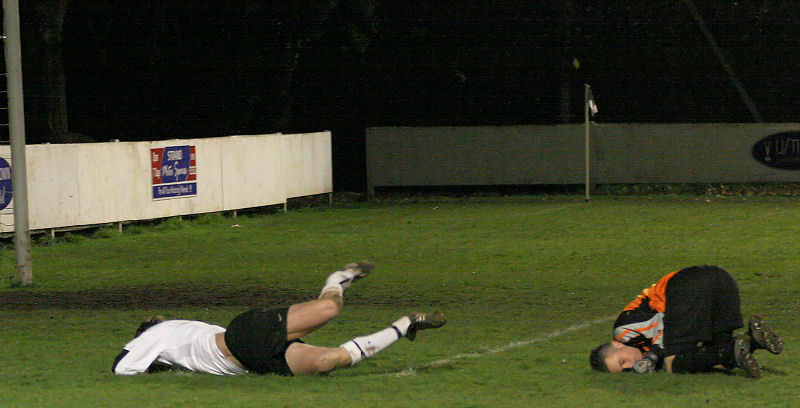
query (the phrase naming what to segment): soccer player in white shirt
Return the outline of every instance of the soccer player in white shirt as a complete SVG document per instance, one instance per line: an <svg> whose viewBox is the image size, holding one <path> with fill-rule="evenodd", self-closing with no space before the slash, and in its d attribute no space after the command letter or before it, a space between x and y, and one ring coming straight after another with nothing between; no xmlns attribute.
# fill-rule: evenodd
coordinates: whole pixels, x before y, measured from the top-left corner
<svg viewBox="0 0 800 408"><path fill-rule="evenodd" d="M335 348L313 346L300 341L302 337L318 329L338 315L343 306L343 292L355 281L366 276L374 266L368 262L346 264L344 269L329 276L317 299L281 308L272 309L258 308L242 313L231 321L227 328L191 320L167 320L157 317L141 324L134 339L126 344L123 350L115 359L112 370L115 374L128 375L157 372L167 369L181 369L218 375L236 375L250 372L262 374L273 373L283 375L313 375L326 373L338 368L354 365L388 347L403 336L413 341L418 330L441 327L446 321L439 310L429 313L414 312L400 318L387 328L367 336L357 337Z"/></svg>

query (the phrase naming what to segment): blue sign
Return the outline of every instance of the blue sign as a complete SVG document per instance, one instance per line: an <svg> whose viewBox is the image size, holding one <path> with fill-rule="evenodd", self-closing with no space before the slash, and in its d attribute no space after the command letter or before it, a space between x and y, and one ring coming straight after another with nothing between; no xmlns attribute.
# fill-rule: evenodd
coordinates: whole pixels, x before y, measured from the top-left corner
<svg viewBox="0 0 800 408"><path fill-rule="evenodd" d="M4 159L0 157L0 210L5 209L10 203L12 199L12 185L11 172L12 170L10 164Z"/></svg>
<svg viewBox="0 0 800 408"><path fill-rule="evenodd" d="M169 198L185 196L196 195L196 183L178 183L166 185L153 186L153 198Z"/></svg>
<svg viewBox="0 0 800 408"><path fill-rule="evenodd" d="M197 194L196 171L196 162L195 145L186 145L151 149L152 190L154 199L194 196Z"/></svg>

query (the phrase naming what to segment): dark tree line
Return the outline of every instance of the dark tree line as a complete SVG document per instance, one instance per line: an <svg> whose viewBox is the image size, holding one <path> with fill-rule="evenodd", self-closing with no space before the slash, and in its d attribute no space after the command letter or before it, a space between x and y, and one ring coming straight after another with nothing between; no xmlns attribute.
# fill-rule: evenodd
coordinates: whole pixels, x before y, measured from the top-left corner
<svg viewBox="0 0 800 408"><path fill-rule="evenodd" d="M397 125L491 125L577 122L582 119L582 83L591 83L601 110L600 122L749 122L753 119L683 1L656 0L643 2L571 0L507 1L278 0L274 1L138 0L105 3L92 0L28 0L21 2L28 139L32 143L95 140L149 140L259 133L328 130L334 131L334 165L342 170L335 184L346 189L358 185L363 158L363 129L368 126ZM732 2L696 0L695 4L766 122L796 122L800 105L800 22L800 3L787 0L763 0Z"/></svg>

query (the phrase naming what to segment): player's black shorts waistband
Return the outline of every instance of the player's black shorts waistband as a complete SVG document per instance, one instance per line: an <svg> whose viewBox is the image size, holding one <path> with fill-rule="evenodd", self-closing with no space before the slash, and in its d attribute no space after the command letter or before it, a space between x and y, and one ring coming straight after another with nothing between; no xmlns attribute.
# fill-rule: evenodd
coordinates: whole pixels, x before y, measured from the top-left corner
<svg viewBox="0 0 800 408"><path fill-rule="evenodd" d="M260 308L253 309L243 313L234 318L228 326L225 335L225 342L231 352L249 371L261 374L274 373L291 377L292 373L286 361L285 353L289 345L300 340L287 341L287 317L288 307L272 309Z"/></svg>

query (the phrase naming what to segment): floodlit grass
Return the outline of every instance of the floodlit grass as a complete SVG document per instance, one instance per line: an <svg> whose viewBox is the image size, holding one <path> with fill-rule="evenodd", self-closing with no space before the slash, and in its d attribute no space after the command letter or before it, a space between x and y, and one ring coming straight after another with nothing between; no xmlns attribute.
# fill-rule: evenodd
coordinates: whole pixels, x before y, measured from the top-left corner
<svg viewBox="0 0 800 408"><path fill-rule="evenodd" d="M9 407L74 406L158 407L281 406L472 407L676 406L687 407L795 407L800 397L797 387L800 295L798 256L800 201L778 197L718 198L677 196L601 197L587 204L577 197L417 198L235 218L208 216L192 221L171 220L159 226L100 232L88 239L62 239L33 249L34 292L116 289L156 286L203 288L272 288L316 296L327 274L348 261L371 259L379 266L372 275L347 291L345 311L325 328L305 339L312 344L335 346L355 336L374 332L410 310L438 307L449 317L449 324L436 331L422 332L414 343L403 340L371 360L320 378L264 376L217 377L197 374L173 373L120 378L110 374L110 362L143 318L156 313L224 325L242 309L229 306L184 307L166 310L67 309L11 310L0 306L0 405ZM606 375L589 371L588 350L610 337L611 317L643 288L670 271L703 262L728 268L740 285L744 314L759 313L776 327L787 343L783 355L756 354L765 368L763 379L752 381L738 375ZM5 251L0 267L7 278L0 292L12 292L13 257Z"/></svg>

